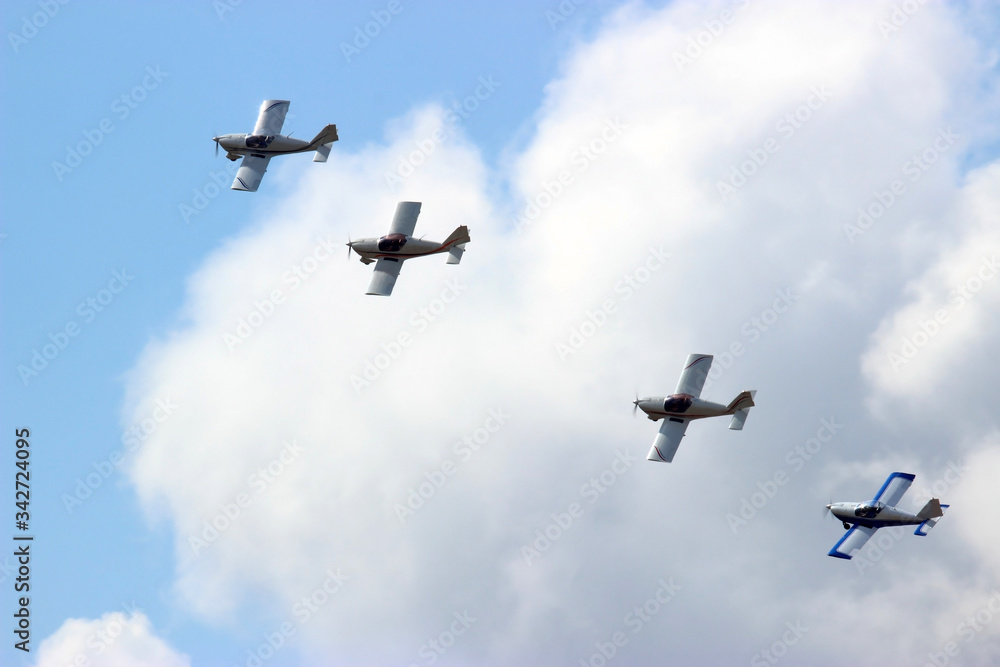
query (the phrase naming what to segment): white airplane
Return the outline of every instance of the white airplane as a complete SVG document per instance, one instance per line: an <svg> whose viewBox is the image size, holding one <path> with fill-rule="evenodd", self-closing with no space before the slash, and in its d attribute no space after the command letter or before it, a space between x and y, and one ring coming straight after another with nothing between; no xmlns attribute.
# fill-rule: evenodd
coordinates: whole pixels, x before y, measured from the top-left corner
<svg viewBox="0 0 1000 667"><path fill-rule="evenodd" d="M388 233L380 238L368 238L347 242L348 246L360 255L360 261L365 264L377 262L366 294L390 296L404 260L444 252L449 254L446 264L458 264L470 239L468 227L463 225L455 229L444 242L440 243L411 238L421 207L421 202L398 202L398 204Z"/></svg>
<svg viewBox="0 0 1000 667"><path fill-rule="evenodd" d="M829 556L850 560L856 552L861 549L878 529L889 526L915 525L919 524L914 533L919 536L926 536L929 531L937 522L949 505L941 505L937 498L933 498L915 515L899 510L895 507L910 486L915 476L908 473L892 472L871 502L862 503L839 502L826 505L827 510L843 522L844 527L848 531L829 552Z"/></svg>
<svg viewBox="0 0 1000 667"><path fill-rule="evenodd" d="M338 140L336 125L330 124L323 128L311 142L279 134L291 102L284 100L265 100L261 106L257 122L252 134L227 134L214 137L217 154L219 146L227 150L226 157L234 161L242 156L243 160L230 189L254 192L258 188L271 156L316 151L313 162L326 162L334 142Z"/></svg>
<svg viewBox="0 0 1000 667"><path fill-rule="evenodd" d="M712 355L690 354L687 359L675 392L671 396L636 399L633 404L654 421L664 419L647 458L651 461L671 462L684 435L689 422L696 419L729 415L733 416L729 428L733 430L742 430L750 408L754 406L755 390L743 391L728 405L713 403L699 398L713 360Z"/></svg>

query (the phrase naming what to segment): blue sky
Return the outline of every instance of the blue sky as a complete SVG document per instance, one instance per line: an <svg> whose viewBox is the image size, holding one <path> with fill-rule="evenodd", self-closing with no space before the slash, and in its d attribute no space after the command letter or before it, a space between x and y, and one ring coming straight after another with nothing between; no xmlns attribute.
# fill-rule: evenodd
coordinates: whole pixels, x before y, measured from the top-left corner
<svg viewBox="0 0 1000 667"><path fill-rule="evenodd" d="M983 538L969 519L948 516L919 552L908 537L892 550L900 565L844 583L824 554L839 533L817 519L827 494L866 495L896 468L932 482L960 460L979 462L952 493L968 505L990 501L988 480L976 475L1000 457L994 406L1000 282L982 276L996 250L997 66L995 9L976 4L923 7L886 35L878 27L898 10L893 3L848 3L840 14L823 3L536 3L472 4L384 2L273 5L238 3L65 3L33 34L21 31L45 3L6 3L1 109L9 131L2 159L4 430L32 430L33 639L76 655L67 619L95 620L137 606L150 624L135 641L162 641L193 664L239 664L331 562L342 563L356 583L267 664L308 664L330 652L356 661L425 663L417 647L469 604L485 619L445 660L461 664L530 660L573 662L611 635L634 598L653 594L658 576L686 582L661 630L643 635L628 660L643 664L673 640L676 660L749 661L800 617L817 630L799 647L802 664L829 664L837 636L819 631L820 619L873 606L888 616L933 603L940 611L911 618L916 628L937 628L907 659L923 659L1000 581L995 531ZM653 425L626 420L633 392L666 393L688 352L722 353L737 341L747 350L717 381L719 395L755 386L769 399L751 415L739 452L718 424L696 424L670 470L642 460L634 482L618 483L575 533L538 567L522 569L520 547L629 441L643 460ZM339 256L238 354L217 343L262 292L319 239L378 234L396 199L425 201L418 232L442 238L453 225L470 224L474 241L461 267L408 266L391 301L363 297L369 270ZM231 163L213 152L212 135L252 130L261 99L292 100L283 130L303 139L334 122L341 136L328 165L298 155L276 160L255 194L213 187ZM186 560L187 536L288 438L306 442L309 461L281 478L243 533L225 535L205 558ZM518 415L493 454L483 454L410 526L395 526L391 507L497 404ZM743 534L731 531L723 518L830 414L843 416L846 432ZM457 274L470 290L368 390L352 394L350 380ZM384 175L485 79L499 84L398 191L387 188ZM821 84L833 91L731 201L719 201L718 187ZM846 228L947 127L958 136L871 230L854 239ZM68 510L65 497L124 447L123 434L170 395L181 405L84 500ZM599 136L609 139L526 231L514 231L510 220ZM646 534L658 506L679 507L711 481L725 480L706 524L687 514ZM568 361L557 348L610 295L621 313ZM654 247L669 249L668 268L626 299L613 289ZM971 417L957 425L927 419L933 386L955 393ZM942 308L951 319L902 367L891 355ZM799 295L789 314L753 338L746 327L788 289ZM736 17L683 68L672 57L717 23L728 6ZM999 622L968 644L965 656L994 657ZM357 54L342 50L372 20L392 17ZM731 647L713 643L729 614L743 619L763 604L761 616L733 626ZM978 274L982 285L961 309L950 290ZM36 350L59 350L37 374L24 374ZM5 664L59 664L24 655L4 645ZM858 643L880 659L893 651L873 633ZM930 584L901 593L908 568ZM778 562L788 582L752 574ZM725 568L741 583L714 582L711 568ZM93 150L67 171L67 150ZM814 514L806 533L782 528Z"/></svg>

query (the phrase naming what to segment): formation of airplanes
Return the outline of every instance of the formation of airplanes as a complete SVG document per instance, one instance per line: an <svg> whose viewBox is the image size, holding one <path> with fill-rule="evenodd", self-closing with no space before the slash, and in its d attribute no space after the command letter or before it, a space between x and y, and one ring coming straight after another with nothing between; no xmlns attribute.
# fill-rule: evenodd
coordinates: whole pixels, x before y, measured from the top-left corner
<svg viewBox="0 0 1000 667"><path fill-rule="evenodd" d="M651 421L662 421L647 457L650 461L671 463L692 420L731 415L729 430L743 430L757 390L744 390L726 405L702 399L701 394L713 362L713 355L689 354L674 393L663 397L635 398L633 411L642 410ZM257 191L270 160L273 156L315 151L313 162L326 162L338 137L336 126L328 123L310 142L280 134L290 103L286 100L264 100L255 127L250 134L229 134L213 137L216 147L226 149L226 158L243 160L230 189L252 192ZM447 252L447 264L459 264L470 239L468 226L459 226L441 243L412 237L421 208L421 202L399 201L387 234L348 242L348 252L355 251L363 264L376 264L366 295L390 296L405 260ZM850 560L879 529L888 526L917 525L915 535L926 536L949 507L933 497L914 515L896 507L915 477L911 473L892 472L871 501L830 503L826 510L842 522L847 532L829 552L829 556Z"/></svg>

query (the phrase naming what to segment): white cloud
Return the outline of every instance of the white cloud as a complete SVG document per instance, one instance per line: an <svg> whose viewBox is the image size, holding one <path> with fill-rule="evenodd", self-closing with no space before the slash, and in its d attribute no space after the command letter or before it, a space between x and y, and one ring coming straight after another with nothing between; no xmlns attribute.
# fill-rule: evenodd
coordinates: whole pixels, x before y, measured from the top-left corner
<svg viewBox="0 0 1000 667"><path fill-rule="evenodd" d="M181 406L145 443L130 471L144 505L176 526L179 599L206 619L238 619L241 604L269 599L273 626L292 624L297 650L363 661L425 663L445 653L482 664L576 662L621 629L630 639L620 654L630 662L741 663L782 637L786 622L802 621L811 629L794 648L796 664L884 664L900 654L875 633L856 632L874 612L895 619L898 639L917 660L980 590L949 562L966 539L951 545L943 524L918 548L913 537L894 549L894 563L863 576L824 555L839 535L819 518L827 493L868 496L881 474L873 461L901 462L933 477L958 450L900 422L894 434L866 418L859 358L886 313L908 306L912 276L933 275L942 235L974 245L979 222L946 214L980 190L955 188L962 150L981 133L981 108L952 105L982 85L976 49L951 9L929 4L886 40L876 28L889 3L752 3L692 62L679 69L673 57L723 8L683 2L655 11L630 7L611 17L602 34L570 55L539 116L537 133L508 173L492 174L467 139L452 135L393 193L384 176L443 122L432 105L395 124L385 145L335 154L323 168L305 171L297 195L215 253L191 279L184 326L148 348L131 376L125 422L165 395ZM458 268L432 258L407 264L389 300L363 296L371 269L327 253L305 283L284 278L329 235L335 241L381 233L402 198L425 202L416 233L441 239L458 224L469 224L473 241ZM643 461L655 426L629 416L631 395L671 390L684 356L695 350L719 355L709 398L728 399L746 387L760 390L745 432L735 434L716 421L693 425L672 466ZM962 136L853 244L843 229L893 180L909 178L905 164L949 125ZM724 517L780 470L791 480L735 535ZM671 577L681 588L637 633L626 618ZM808 461L793 454L831 416L844 426ZM620 451L639 458L594 497L583 487L611 468ZM497 408L510 417L475 453L463 449ZM442 476L420 510L401 524L396 505ZM271 313L231 352L225 338L256 310ZM522 551L553 523L559 536L529 566ZM595 321L594 333L564 361L556 348ZM510 179L516 202L493 201L495 178ZM359 394L351 378L392 359ZM981 555L963 565L993 581L992 562ZM861 460L866 478L827 478ZM452 279L462 287L453 303L436 302ZM323 586L339 568L347 579L334 592ZM653 271L646 262L662 248L671 257ZM915 569L934 586L915 587L907 569ZM526 212L530 220L519 233L510 220ZM279 304L260 304L280 289ZM722 199L720 181L736 188Z"/></svg>
<svg viewBox="0 0 1000 667"><path fill-rule="evenodd" d="M908 282L904 290L908 302L887 316L873 335L871 347L863 359L863 371L873 384L877 399L896 398L907 400L914 405L936 404L942 395L954 396L966 394L966 388L973 387L971 401L984 388L995 388L986 380L996 369L982 362L991 356L996 333L1000 327L1000 231L995 224L1000 211L1000 164L993 164L972 173L947 218L961 233L940 243L941 253L920 275ZM979 375L985 369L987 377Z"/></svg>
<svg viewBox="0 0 1000 667"><path fill-rule="evenodd" d="M109 612L96 619L90 620L73 618L66 620L58 630L39 644L35 667L60 667L85 664L91 667L134 667L139 664L145 667L190 667L190 659L172 648L162 639L155 635L148 618L140 611L127 615L120 612Z"/></svg>

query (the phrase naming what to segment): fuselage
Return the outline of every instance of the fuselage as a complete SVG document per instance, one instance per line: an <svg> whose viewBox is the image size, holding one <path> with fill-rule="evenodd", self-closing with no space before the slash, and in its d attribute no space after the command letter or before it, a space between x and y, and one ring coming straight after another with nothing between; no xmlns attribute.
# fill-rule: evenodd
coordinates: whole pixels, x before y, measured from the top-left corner
<svg viewBox="0 0 1000 667"><path fill-rule="evenodd" d="M872 503L838 502L826 506L837 518L846 523L855 524L872 528L880 528L888 526L920 524L925 520L914 515L880 503Z"/></svg>
<svg viewBox="0 0 1000 667"><path fill-rule="evenodd" d="M456 240L444 243L412 238L403 234L393 233L377 238L365 238L349 242L348 246L361 256L361 261L367 264L382 258L396 258L401 260L449 251L458 241Z"/></svg>
<svg viewBox="0 0 1000 667"><path fill-rule="evenodd" d="M227 157L234 159L239 156L250 154L270 155L285 154L310 151L311 144L307 141L282 135L226 134L214 138L222 148L227 151Z"/></svg>
<svg viewBox="0 0 1000 667"><path fill-rule="evenodd" d="M672 417L687 420L720 416L730 414L728 406L700 399L687 394L676 394L666 397L650 397L637 400L635 404L653 421Z"/></svg>

